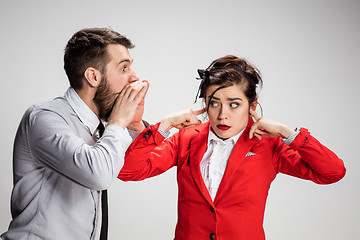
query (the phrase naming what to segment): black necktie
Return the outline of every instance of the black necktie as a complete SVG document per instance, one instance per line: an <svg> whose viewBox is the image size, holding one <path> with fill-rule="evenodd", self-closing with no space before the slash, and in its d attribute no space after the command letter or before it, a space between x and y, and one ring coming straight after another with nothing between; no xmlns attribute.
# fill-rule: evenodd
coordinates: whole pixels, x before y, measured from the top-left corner
<svg viewBox="0 0 360 240"><path fill-rule="evenodd" d="M100 240L107 240L108 230L108 205L107 190L102 190L101 200L102 204L102 223L100 235ZM103 134L105 129L104 126L100 120L99 126L98 124L99 136L101 137Z"/></svg>

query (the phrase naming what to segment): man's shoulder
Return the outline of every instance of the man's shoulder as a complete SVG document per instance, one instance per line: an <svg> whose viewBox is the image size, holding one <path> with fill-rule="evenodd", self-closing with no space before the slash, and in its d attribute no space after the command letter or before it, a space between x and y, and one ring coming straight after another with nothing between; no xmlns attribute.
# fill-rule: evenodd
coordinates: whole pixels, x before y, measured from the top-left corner
<svg viewBox="0 0 360 240"><path fill-rule="evenodd" d="M33 111L45 111L62 112L70 110L71 108L70 104L66 101L64 97L57 97L52 100L43 102L36 103L29 107L28 110Z"/></svg>
<svg viewBox="0 0 360 240"><path fill-rule="evenodd" d="M37 116L39 116L39 114L55 114L60 116L63 118L68 115L73 115L74 113L70 105L64 98L65 97L57 97L52 100L43 102L36 103L30 106L26 111L24 115L29 117L31 118Z"/></svg>

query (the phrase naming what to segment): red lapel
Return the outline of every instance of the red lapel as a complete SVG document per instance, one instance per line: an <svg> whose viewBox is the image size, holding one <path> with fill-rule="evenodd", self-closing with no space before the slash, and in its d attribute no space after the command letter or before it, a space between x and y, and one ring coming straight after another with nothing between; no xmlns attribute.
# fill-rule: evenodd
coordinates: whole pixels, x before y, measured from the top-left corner
<svg viewBox="0 0 360 240"><path fill-rule="evenodd" d="M213 206L214 206L214 204L209 193L207 188L206 187L202 177L200 167L200 163L207 149L207 144L209 129L209 122L201 126L203 127L195 130L199 132L199 134L191 138L190 154L190 170L194 181L202 194L209 203Z"/></svg>

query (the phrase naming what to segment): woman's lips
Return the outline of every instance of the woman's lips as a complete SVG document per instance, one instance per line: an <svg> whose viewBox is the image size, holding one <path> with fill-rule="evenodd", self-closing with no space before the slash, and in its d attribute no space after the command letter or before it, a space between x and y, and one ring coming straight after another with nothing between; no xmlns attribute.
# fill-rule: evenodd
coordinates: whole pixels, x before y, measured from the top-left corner
<svg viewBox="0 0 360 240"><path fill-rule="evenodd" d="M217 125L217 128L221 130L227 130L231 128L230 126L224 124L221 124Z"/></svg>

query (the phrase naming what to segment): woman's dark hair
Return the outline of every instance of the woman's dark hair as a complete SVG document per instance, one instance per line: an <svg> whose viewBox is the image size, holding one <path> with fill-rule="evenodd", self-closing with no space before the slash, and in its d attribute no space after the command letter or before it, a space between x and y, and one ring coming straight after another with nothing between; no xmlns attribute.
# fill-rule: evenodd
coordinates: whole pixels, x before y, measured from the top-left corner
<svg viewBox="0 0 360 240"><path fill-rule="evenodd" d="M245 94L248 99L250 105L257 99L257 93L256 89L258 85L262 86L262 80L259 71L253 66L245 60L232 55L228 55L217 59L212 62L207 69L203 70L199 69L198 72L200 76L201 82L199 89L200 93L199 98L204 98L205 101L206 91L210 86L216 85L220 86L210 95L210 100L214 95L217 91L223 88L235 85L241 85Z"/></svg>
<svg viewBox="0 0 360 240"><path fill-rule="evenodd" d="M119 44L129 49L134 47L130 40L124 36L108 28L86 28L75 33L68 42L65 48L64 61L64 68L68 77L70 84L74 89L78 89L82 87L82 80L85 70L90 67L93 67L98 70L104 75L105 73L105 67L110 60L110 56L107 50L107 46L111 44Z"/></svg>

